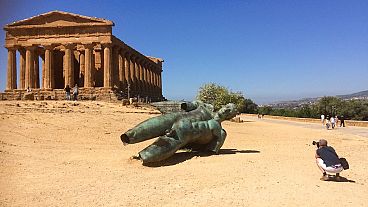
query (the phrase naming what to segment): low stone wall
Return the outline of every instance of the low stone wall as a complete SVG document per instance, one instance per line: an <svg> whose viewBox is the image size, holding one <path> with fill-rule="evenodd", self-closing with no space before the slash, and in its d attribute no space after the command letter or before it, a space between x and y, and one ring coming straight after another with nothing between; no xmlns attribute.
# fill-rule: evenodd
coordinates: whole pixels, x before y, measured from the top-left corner
<svg viewBox="0 0 368 207"><path fill-rule="evenodd" d="M321 124L321 120L319 119L307 118L303 118L289 117L277 116L265 115L264 118L269 118L274 119L285 120L302 122L313 123L317 123ZM353 126L364 127L368 127L368 121L361 121L349 120L345 120L345 126ZM244 115L257 117L257 114L244 114ZM337 123L340 124L340 121Z"/></svg>
<svg viewBox="0 0 368 207"><path fill-rule="evenodd" d="M11 90L0 93L0 101L3 100L66 100L66 95L64 89L55 89L51 90L41 89L34 89L30 92L26 92L25 90L15 89L16 90ZM110 88L98 87L93 88L79 88L78 100L88 100L111 101L115 101L120 100L127 99L127 93ZM140 96L132 98L139 102L149 102L149 103L153 102L162 101L166 99L163 97L145 97ZM72 97L72 93L73 89L71 89L71 99Z"/></svg>
<svg viewBox="0 0 368 207"><path fill-rule="evenodd" d="M18 90L6 91L0 94L0 100L65 100L66 96L65 91L62 89L45 90L39 89L33 89L30 93L23 90ZM78 100L95 100L114 101L122 98L110 88L79 88ZM72 93L71 96L72 99Z"/></svg>

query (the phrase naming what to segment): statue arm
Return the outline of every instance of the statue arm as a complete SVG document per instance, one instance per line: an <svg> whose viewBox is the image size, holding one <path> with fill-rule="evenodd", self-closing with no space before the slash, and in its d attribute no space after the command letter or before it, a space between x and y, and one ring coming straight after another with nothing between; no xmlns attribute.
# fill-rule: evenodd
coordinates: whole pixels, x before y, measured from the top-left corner
<svg viewBox="0 0 368 207"><path fill-rule="evenodd" d="M144 149L140 152L139 151L139 156L143 163L148 163L157 162L166 159L174 154L179 149L183 147L186 143L176 137L172 137L165 135L164 136L160 136L156 141Z"/></svg>
<svg viewBox="0 0 368 207"><path fill-rule="evenodd" d="M213 152L217 154L219 154L218 153L220 149L223 145L225 141L227 134L225 130L220 126L220 127L213 131L213 140L208 144L207 149L208 150Z"/></svg>

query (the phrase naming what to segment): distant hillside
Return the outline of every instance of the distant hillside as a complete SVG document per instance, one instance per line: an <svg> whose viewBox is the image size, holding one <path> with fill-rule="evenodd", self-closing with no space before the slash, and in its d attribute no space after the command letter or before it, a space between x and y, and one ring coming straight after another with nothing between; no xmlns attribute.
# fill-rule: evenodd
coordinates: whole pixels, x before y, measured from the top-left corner
<svg viewBox="0 0 368 207"><path fill-rule="evenodd" d="M318 97L314 98L304 98L299 100L283 101L278 102L265 105L270 106L274 108L294 108L303 105L308 104L312 104L317 102L321 97ZM361 99L367 99L368 101L368 90L367 90L359 92L345 95L339 95L335 96L338 97L344 100Z"/></svg>
<svg viewBox="0 0 368 207"><path fill-rule="evenodd" d="M338 95L337 97L344 99L355 99L360 97L365 98L363 97L368 97L368 90L364 91L363 91L351 94L345 95Z"/></svg>

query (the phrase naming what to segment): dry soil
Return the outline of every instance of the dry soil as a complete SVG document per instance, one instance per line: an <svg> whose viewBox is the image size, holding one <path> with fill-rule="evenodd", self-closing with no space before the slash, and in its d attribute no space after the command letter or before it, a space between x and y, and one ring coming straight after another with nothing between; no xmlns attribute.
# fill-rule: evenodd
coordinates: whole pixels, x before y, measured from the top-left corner
<svg viewBox="0 0 368 207"><path fill-rule="evenodd" d="M368 141L367 137L352 133L348 130L327 130L321 126L309 127L287 123L260 120L242 115L243 123L223 122L223 126L229 135L218 156L194 152L180 151L165 162L150 167L144 166L138 161L129 159L154 141L152 140L137 144L124 146L120 140L120 134L149 118L159 114L153 108L129 108L117 103L52 101L34 102L6 101L0 103L0 206L355 206L367 206L368 200ZM351 169L341 172L346 182L320 181L321 174L317 168L314 159L315 148L311 142L320 138L326 138L340 155L348 159Z"/></svg>

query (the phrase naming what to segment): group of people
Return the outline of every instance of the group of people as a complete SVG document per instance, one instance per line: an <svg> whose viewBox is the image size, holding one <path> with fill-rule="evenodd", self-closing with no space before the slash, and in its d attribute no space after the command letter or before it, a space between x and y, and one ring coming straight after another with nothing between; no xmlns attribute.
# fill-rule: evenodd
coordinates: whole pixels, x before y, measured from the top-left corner
<svg viewBox="0 0 368 207"><path fill-rule="evenodd" d="M73 100L76 101L78 100L78 97L79 89L77 84L76 83L73 89ZM70 89L69 85L66 85L65 89L64 89L66 93L66 100L71 100L71 87Z"/></svg>
<svg viewBox="0 0 368 207"><path fill-rule="evenodd" d="M264 118L264 114L263 113L261 114L258 113L257 115L258 119Z"/></svg>
<svg viewBox="0 0 368 207"><path fill-rule="evenodd" d="M345 127L345 123L344 116L340 116L340 120L336 114L336 116L332 116L330 117L327 115L326 119L324 114L322 114L321 117L322 126L326 126L327 129L333 129L338 126L338 122L340 121L340 127Z"/></svg>

